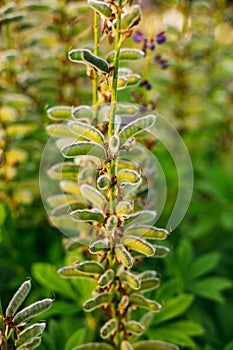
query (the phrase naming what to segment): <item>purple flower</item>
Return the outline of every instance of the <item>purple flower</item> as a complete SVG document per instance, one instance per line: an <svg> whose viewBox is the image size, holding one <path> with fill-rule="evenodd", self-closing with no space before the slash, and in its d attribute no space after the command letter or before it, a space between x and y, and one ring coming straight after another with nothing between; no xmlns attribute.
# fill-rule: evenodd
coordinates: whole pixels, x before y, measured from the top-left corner
<svg viewBox="0 0 233 350"><path fill-rule="evenodd" d="M144 35L140 30L138 30L134 33L133 38L133 40L137 43L141 43L145 36Z"/></svg>
<svg viewBox="0 0 233 350"><path fill-rule="evenodd" d="M150 43L147 44L147 48L149 48L152 52L155 48L154 40L152 39L151 38Z"/></svg>
<svg viewBox="0 0 233 350"><path fill-rule="evenodd" d="M148 80L144 80L140 82L139 86L143 87L147 90L151 90L152 88L152 87Z"/></svg>
<svg viewBox="0 0 233 350"><path fill-rule="evenodd" d="M154 62L158 64L159 65L161 69L166 69L168 66L168 62L165 58L164 60L161 55L156 55L154 58Z"/></svg>
<svg viewBox="0 0 233 350"><path fill-rule="evenodd" d="M156 42L159 44L163 44L161 43L165 42L166 38L165 32L163 31L159 33L156 35Z"/></svg>

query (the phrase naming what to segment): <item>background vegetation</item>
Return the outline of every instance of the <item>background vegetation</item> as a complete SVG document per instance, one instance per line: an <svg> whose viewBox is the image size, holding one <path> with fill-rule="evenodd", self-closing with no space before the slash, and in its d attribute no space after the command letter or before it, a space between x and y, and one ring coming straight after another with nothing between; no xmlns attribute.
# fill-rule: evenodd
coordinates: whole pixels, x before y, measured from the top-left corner
<svg viewBox="0 0 233 350"><path fill-rule="evenodd" d="M155 315L145 336L177 343L184 349L209 350L232 350L233 299L232 286L233 176L232 156L233 146L232 98L233 94L232 74L233 10L231 3L223 0L203 1L169 1L143 2L143 19L139 29L146 35L154 35L166 29L167 41L162 45L157 45L147 58L134 68L151 85L151 89L146 89L145 84L119 96L121 100L141 103L153 108L173 123L185 141L192 159L195 178L194 194L186 217L167 242L172 251L164 260L154 263L153 259L147 261L148 266L161 272L164 277L160 289L147 294L166 304L163 311ZM0 293L4 309L11 296L25 277L32 276L33 289L28 298L32 301L56 294L56 301L45 317L48 322L40 349L70 350L73 346L92 340L96 336L94 331L99 315L85 317L81 305L90 296L90 287L85 280L78 283L61 279L55 271L72 257L62 247L60 232L50 226L39 195L38 171L41 154L47 140L45 129L47 124L46 109L55 105L73 105L84 104L91 101L91 84L86 83L86 70L68 61L67 54L69 49L84 46L92 41L92 18L85 2L58 0L40 2L19 0L14 2L4 1L0 10L0 184ZM168 195L164 212L158 221L161 227L165 226L177 193L172 185L176 180L172 161L158 142L154 151L162 165L167 179ZM166 69L154 59L158 54L169 63ZM141 48L143 43L135 43L131 37L127 39L127 46Z"/></svg>

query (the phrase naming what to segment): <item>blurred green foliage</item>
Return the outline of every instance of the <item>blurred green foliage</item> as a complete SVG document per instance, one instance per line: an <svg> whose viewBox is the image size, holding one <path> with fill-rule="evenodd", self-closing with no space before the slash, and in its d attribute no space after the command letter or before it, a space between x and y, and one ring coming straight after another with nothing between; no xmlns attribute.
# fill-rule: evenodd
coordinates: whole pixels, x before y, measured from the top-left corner
<svg viewBox="0 0 233 350"><path fill-rule="evenodd" d="M232 350L233 298L232 286L233 218L232 200L233 196L232 158L233 144L232 104L233 88L232 79L233 9L231 3L223 0L200 1L156 1L156 6L144 7L144 19L139 29L149 35L166 29L167 41L162 47L158 45L152 54L150 62L142 61L133 69L150 81L152 89L147 91L142 87L135 88L133 95L130 91L119 96L122 100L140 103L153 107L175 125L185 141L193 162L195 185L192 202L185 218L171 237L168 243L172 251L168 257L154 266L153 258L147 262L148 267L157 269L166 277L158 291L147 293L164 304L164 309L151 320L146 336L176 343L184 349L209 350ZM63 280L56 274L57 268L72 258L62 250L60 233L49 225L39 196L38 171L41 153L47 140L44 129L47 122L45 115L46 108L56 105L75 105L88 103L91 98L91 83L86 83L86 70L66 60L68 49L85 46L93 40L90 13L85 2L58 0L39 2L18 0L14 2L2 1L0 11L0 199L0 292L3 306L7 305L9 296L26 277L32 275L35 286L29 298L33 301L44 295L44 290L56 296L56 302L44 317L49 321L40 349L68 350L75 346L95 339L95 319L89 315L86 319L81 306L90 289L85 279L79 284L72 280ZM173 183L177 181L173 166L162 146L157 143L155 153L162 165L167 179L168 197L159 225L166 225L176 194ZM168 61L168 68L161 70L156 64L153 58L158 53ZM142 48L130 38L126 39L128 46ZM82 259L82 254L77 252L76 259ZM101 315L95 314L96 321Z"/></svg>

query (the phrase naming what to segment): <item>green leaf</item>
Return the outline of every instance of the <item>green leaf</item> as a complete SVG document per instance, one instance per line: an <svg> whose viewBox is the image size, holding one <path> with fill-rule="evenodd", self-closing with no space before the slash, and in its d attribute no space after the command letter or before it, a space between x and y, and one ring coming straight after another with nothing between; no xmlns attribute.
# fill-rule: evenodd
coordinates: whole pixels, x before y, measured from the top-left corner
<svg viewBox="0 0 233 350"><path fill-rule="evenodd" d="M194 282L189 286L189 290L204 298L205 298L218 302L223 302L224 300L223 296L221 295L221 291L226 289L232 287L232 283L229 279L222 277L209 277L207 278L203 278L202 280Z"/></svg>
<svg viewBox="0 0 233 350"><path fill-rule="evenodd" d="M146 341L142 341L135 344L133 344L133 350L179 350L179 348L175 345L165 342L156 341L150 340L144 340Z"/></svg>
<svg viewBox="0 0 233 350"><path fill-rule="evenodd" d="M173 298L167 300L166 303L160 313L155 315L153 322L153 325L156 325L160 323L176 317L177 317L182 314L190 307L194 300L194 299L193 295L189 294L181 294L181 295L173 297Z"/></svg>
<svg viewBox="0 0 233 350"><path fill-rule="evenodd" d="M83 344L85 341L87 330L84 328L80 328L69 337L65 345L65 346L64 350L70 350L79 345Z"/></svg>
<svg viewBox="0 0 233 350"><path fill-rule="evenodd" d="M121 62L122 61L137 60L144 58L145 56L145 52L141 50L137 49L124 48L120 50L119 58ZM114 62L115 52L116 51L111 51L106 58L109 63L113 63Z"/></svg>
<svg viewBox="0 0 233 350"><path fill-rule="evenodd" d="M214 252L213 252L206 254L199 257L195 260L192 263L189 269L188 273L188 277L189 279L196 278L205 274L213 270L217 265L220 257L218 253Z"/></svg>
<svg viewBox="0 0 233 350"><path fill-rule="evenodd" d="M35 279L45 288L52 292L56 292L65 296L73 299L76 300L77 296L75 292L72 287L71 283L67 280L65 280L60 276L59 276L57 272L57 268L55 266L48 263L34 263L32 267L32 273Z"/></svg>
<svg viewBox="0 0 233 350"><path fill-rule="evenodd" d="M233 350L233 340L229 342L223 349L224 350Z"/></svg>
<svg viewBox="0 0 233 350"><path fill-rule="evenodd" d="M82 156L84 155L94 157L102 160L106 159L106 152L103 146L100 145L94 142L78 142L65 146L61 151L64 157L69 158L73 158L78 156Z"/></svg>

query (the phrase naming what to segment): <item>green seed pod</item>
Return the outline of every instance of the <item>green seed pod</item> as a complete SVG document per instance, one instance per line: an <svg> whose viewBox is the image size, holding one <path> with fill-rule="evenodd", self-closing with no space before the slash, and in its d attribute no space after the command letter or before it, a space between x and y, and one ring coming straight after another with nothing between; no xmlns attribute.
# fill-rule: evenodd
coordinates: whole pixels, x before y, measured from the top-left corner
<svg viewBox="0 0 233 350"><path fill-rule="evenodd" d="M120 314L123 314L126 308L128 307L129 303L129 297L127 295L123 295L123 296L118 305L118 312L119 310Z"/></svg>
<svg viewBox="0 0 233 350"><path fill-rule="evenodd" d="M48 298L36 302L18 312L13 319L13 322L15 326L18 326L24 323L30 319L42 313L50 308L52 304L53 300Z"/></svg>
<svg viewBox="0 0 233 350"><path fill-rule="evenodd" d="M138 5L133 5L135 6L131 6L131 8L127 12L122 15L122 19L121 23L122 29L130 29L139 23L141 19L141 7Z"/></svg>
<svg viewBox="0 0 233 350"><path fill-rule="evenodd" d="M1 27L3 25L7 25L13 22L17 22L23 20L26 15L26 12L20 11L16 12L13 13L7 14L2 18L0 19L0 23Z"/></svg>
<svg viewBox="0 0 233 350"><path fill-rule="evenodd" d="M114 277L114 271L111 269L109 269L105 271L100 277L98 281L98 285L103 288L103 287L107 286L111 281L112 283L112 281Z"/></svg>
<svg viewBox="0 0 233 350"><path fill-rule="evenodd" d="M104 272L104 268L99 262L95 261L83 261L85 262L80 262L80 263L75 265L75 268L79 271L83 273L90 274L103 274Z"/></svg>
<svg viewBox="0 0 233 350"><path fill-rule="evenodd" d="M131 294L129 298L131 305L134 305L143 308L147 309L154 312L160 311L162 307L160 304L155 301L148 299L144 298L142 295L138 294Z"/></svg>
<svg viewBox="0 0 233 350"><path fill-rule="evenodd" d="M156 217L156 212L147 210L142 211L138 212L132 214L126 218L125 223L125 225L138 224L145 224L143 223L149 224L153 223Z"/></svg>
<svg viewBox="0 0 233 350"><path fill-rule="evenodd" d="M110 4L105 3L104 1L94 0L88 0L88 5L92 8L97 12L107 18L110 18L112 16L112 12L111 9Z"/></svg>
<svg viewBox="0 0 233 350"><path fill-rule="evenodd" d="M90 243L89 248L90 253L95 254L99 254L101 252L107 252L109 249L109 243L110 243L108 239L106 238L104 239L95 241Z"/></svg>
<svg viewBox="0 0 233 350"><path fill-rule="evenodd" d="M21 332L18 334L18 338L16 341L16 345L17 347L23 345L25 346L25 343L27 343L33 339L31 338L34 338L42 334L46 326L46 323L36 323L38 324L33 324L33 325L25 329Z"/></svg>
<svg viewBox="0 0 233 350"><path fill-rule="evenodd" d="M130 138L134 137L137 134L153 126L155 122L156 118L154 115L147 115L149 116L139 118L130 123L123 127L119 134L121 141L121 143L123 143Z"/></svg>
<svg viewBox="0 0 233 350"><path fill-rule="evenodd" d="M78 119L87 120L92 120L93 118L93 111L92 107L91 107L87 105L79 105L79 106L73 109L73 117Z"/></svg>
<svg viewBox="0 0 233 350"><path fill-rule="evenodd" d="M61 153L62 153L64 157L69 158L74 158L74 157L86 155L87 156L95 157L102 160L106 159L106 152L103 146L100 145L94 142L79 142L68 145L61 149Z"/></svg>
<svg viewBox="0 0 233 350"><path fill-rule="evenodd" d="M71 131L67 125L59 124L51 124L46 127L46 131L49 136L56 138L72 138L74 141L75 137L75 134Z"/></svg>
<svg viewBox="0 0 233 350"><path fill-rule="evenodd" d="M133 350L133 346L126 340L125 340L123 341L122 341L121 345L120 350Z"/></svg>
<svg viewBox="0 0 233 350"><path fill-rule="evenodd" d="M124 217L124 218L131 214L133 210L131 203L124 201L120 202L119 202L116 207L116 213L118 217Z"/></svg>
<svg viewBox="0 0 233 350"><path fill-rule="evenodd" d="M123 245L119 245L115 247L115 253L118 260L123 263L123 265L127 267L127 268L131 268L133 265L133 259L131 255Z"/></svg>
<svg viewBox="0 0 233 350"><path fill-rule="evenodd" d="M160 279L155 277L156 278L150 278L142 280L141 281L140 292L143 292L155 289L159 287L160 283Z"/></svg>
<svg viewBox="0 0 233 350"><path fill-rule="evenodd" d="M66 204L61 205L56 207L51 211L50 215L54 218L59 217L63 217L68 215L70 210L81 210L86 207L85 206L83 203L79 203L77 200L79 199L76 199L76 200L69 202Z"/></svg>
<svg viewBox="0 0 233 350"><path fill-rule="evenodd" d="M0 15L3 16L5 14L10 13L15 9L16 5L14 2L9 2L9 3L5 5L0 8Z"/></svg>
<svg viewBox="0 0 233 350"><path fill-rule="evenodd" d="M64 162L66 163L60 163L56 164L49 169L47 173L50 178L56 180L69 179L73 180L77 180L77 175L80 167L77 165L73 163L69 162Z"/></svg>
<svg viewBox="0 0 233 350"><path fill-rule="evenodd" d="M80 136L86 139L97 143L100 144L104 143L104 137L102 133L96 128L90 125L77 121L72 121L68 123L68 126L71 131L71 132L74 136L75 134Z"/></svg>
<svg viewBox="0 0 233 350"><path fill-rule="evenodd" d="M111 154L117 154L117 153L119 149L120 141L118 135L113 135L109 140L108 145L109 143L109 149Z"/></svg>
<svg viewBox="0 0 233 350"><path fill-rule="evenodd" d="M133 185L138 184L141 179L141 176L135 171L133 170L123 169L119 171L117 175L117 182L121 184L124 183L129 183Z"/></svg>
<svg viewBox="0 0 233 350"><path fill-rule="evenodd" d="M85 62L83 60L83 55L82 57L83 51L82 49L75 49L70 51L69 50L68 56L69 60L73 62L85 64Z"/></svg>
<svg viewBox="0 0 233 350"><path fill-rule="evenodd" d="M145 57L145 52L141 50L136 49L124 48L120 50L119 60L122 61L137 60L141 59ZM115 55L115 51L111 51L108 55L106 59L109 63L113 63Z"/></svg>
<svg viewBox="0 0 233 350"><path fill-rule="evenodd" d="M8 306L6 310L6 315L14 316L16 312L26 298L31 288L31 282L32 281L28 280L21 285L14 295L10 301Z"/></svg>
<svg viewBox="0 0 233 350"><path fill-rule="evenodd" d="M114 350L114 349L110 344L106 343L91 343L87 344L84 344L74 348L71 350Z"/></svg>
<svg viewBox="0 0 233 350"><path fill-rule="evenodd" d="M100 190L104 190L109 188L111 184L111 180L109 176L107 175L100 175L102 176L98 177L97 182L97 186Z"/></svg>
<svg viewBox="0 0 233 350"><path fill-rule="evenodd" d="M126 88L128 84L128 79L126 77L120 76L117 83L117 90L122 90Z"/></svg>
<svg viewBox="0 0 233 350"><path fill-rule="evenodd" d="M140 237L142 237L148 239L157 239L161 240L167 238L167 237L169 234L169 232L167 230L163 229L159 229L152 226L146 225L136 225L138 226L133 226L126 229L124 232L125 235L134 235Z"/></svg>
<svg viewBox="0 0 233 350"><path fill-rule="evenodd" d="M167 342L148 340L143 340L145 341L141 341L133 345L133 350L180 350L180 348L173 344L167 343Z"/></svg>
<svg viewBox="0 0 233 350"><path fill-rule="evenodd" d="M101 327L100 332L101 337L105 339L106 338L110 337L113 332L116 331L118 322L117 321L115 318L113 318L109 320Z"/></svg>
<svg viewBox="0 0 233 350"><path fill-rule="evenodd" d="M156 257L161 258L166 256L170 251L171 250L167 247L163 246L157 246L156 244L156 249L154 257Z"/></svg>
<svg viewBox="0 0 233 350"><path fill-rule="evenodd" d="M143 272L139 275L141 280L142 281L148 279L153 278L157 276L157 272L154 270L147 270Z"/></svg>
<svg viewBox="0 0 233 350"><path fill-rule="evenodd" d="M129 248L142 254L148 256L153 256L155 253L155 247L153 246L149 243L141 238L132 236L126 236L122 238L122 242L121 243Z"/></svg>
<svg viewBox="0 0 233 350"><path fill-rule="evenodd" d="M66 106L57 106L50 108L47 110L47 114L49 118L49 119L54 120L61 121L69 118L72 117L72 107Z"/></svg>
<svg viewBox="0 0 233 350"><path fill-rule="evenodd" d="M17 347L17 350L26 350L30 349L31 350L36 348L40 345L41 341L41 337L36 337L32 339L30 339L32 340L24 344L19 347Z"/></svg>
<svg viewBox="0 0 233 350"><path fill-rule="evenodd" d="M63 180L59 182L59 186L63 192L68 193L74 194L81 198L81 193L79 185L78 186L77 182L69 180Z"/></svg>
<svg viewBox="0 0 233 350"><path fill-rule="evenodd" d="M95 277L84 273L83 273L76 269L76 265L72 266L68 266L61 268L58 270L58 274L65 278L73 278L71 277L78 278L93 278Z"/></svg>
<svg viewBox="0 0 233 350"><path fill-rule="evenodd" d="M118 224L118 218L114 215L110 215L112 216L109 216L106 222L106 225L105 226L107 231L110 232L111 232L117 228Z"/></svg>
<svg viewBox="0 0 233 350"><path fill-rule="evenodd" d="M96 207L103 210L106 206L107 205L107 201L106 199L98 190L91 186L85 184L81 186L80 185L80 190L83 197L95 207Z"/></svg>
<svg viewBox="0 0 233 350"><path fill-rule="evenodd" d="M140 278L137 276L127 271L123 271L119 276L119 277L121 281L125 281L132 289L137 290L140 288Z"/></svg>
<svg viewBox="0 0 233 350"><path fill-rule="evenodd" d="M97 56L93 54L90 50L84 49L82 54L83 58L83 59L87 64L100 71L104 73L108 73L109 71L109 66L107 61L102 58Z"/></svg>
<svg viewBox="0 0 233 350"><path fill-rule="evenodd" d="M139 84L141 80L141 76L137 74L131 74L126 77L127 79L127 86L130 87L135 86Z"/></svg>
<svg viewBox="0 0 233 350"><path fill-rule="evenodd" d="M128 115L132 116L136 115L139 110L138 106L134 104L129 104L123 103L125 104L118 103L116 107L116 113L118 113L120 115Z"/></svg>
<svg viewBox="0 0 233 350"><path fill-rule="evenodd" d="M125 324L125 328L128 332L139 335L143 333L145 329L145 328L140 322L134 321L129 321Z"/></svg>
<svg viewBox="0 0 233 350"><path fill-rule="evenodd" d="M53 208L58 207L65 206L69 208L69 204L77 202L79 198L77 196L73 195L56 195L54 196L48 197L46 200L49 205Z"/></svg>
<svg viewBox="0 0 233 350"><path fill-rule="evenodd" d="M97 308L102 307L102 306L111 302L111 295L108 293L102 293L100 294L99 294L95 297L91 299L90 299L84 303L83 307L85 311L89 312Z"/></svg>
<svg viewBox="0 0 233 350"><path fill-rule="evenodd" d="M69 213L69 214L74 220L79 221L94 222L103 223L105 219L104 215L100 212L98 210L92 209L87 209L85 210L76 210Z"/></svg>

